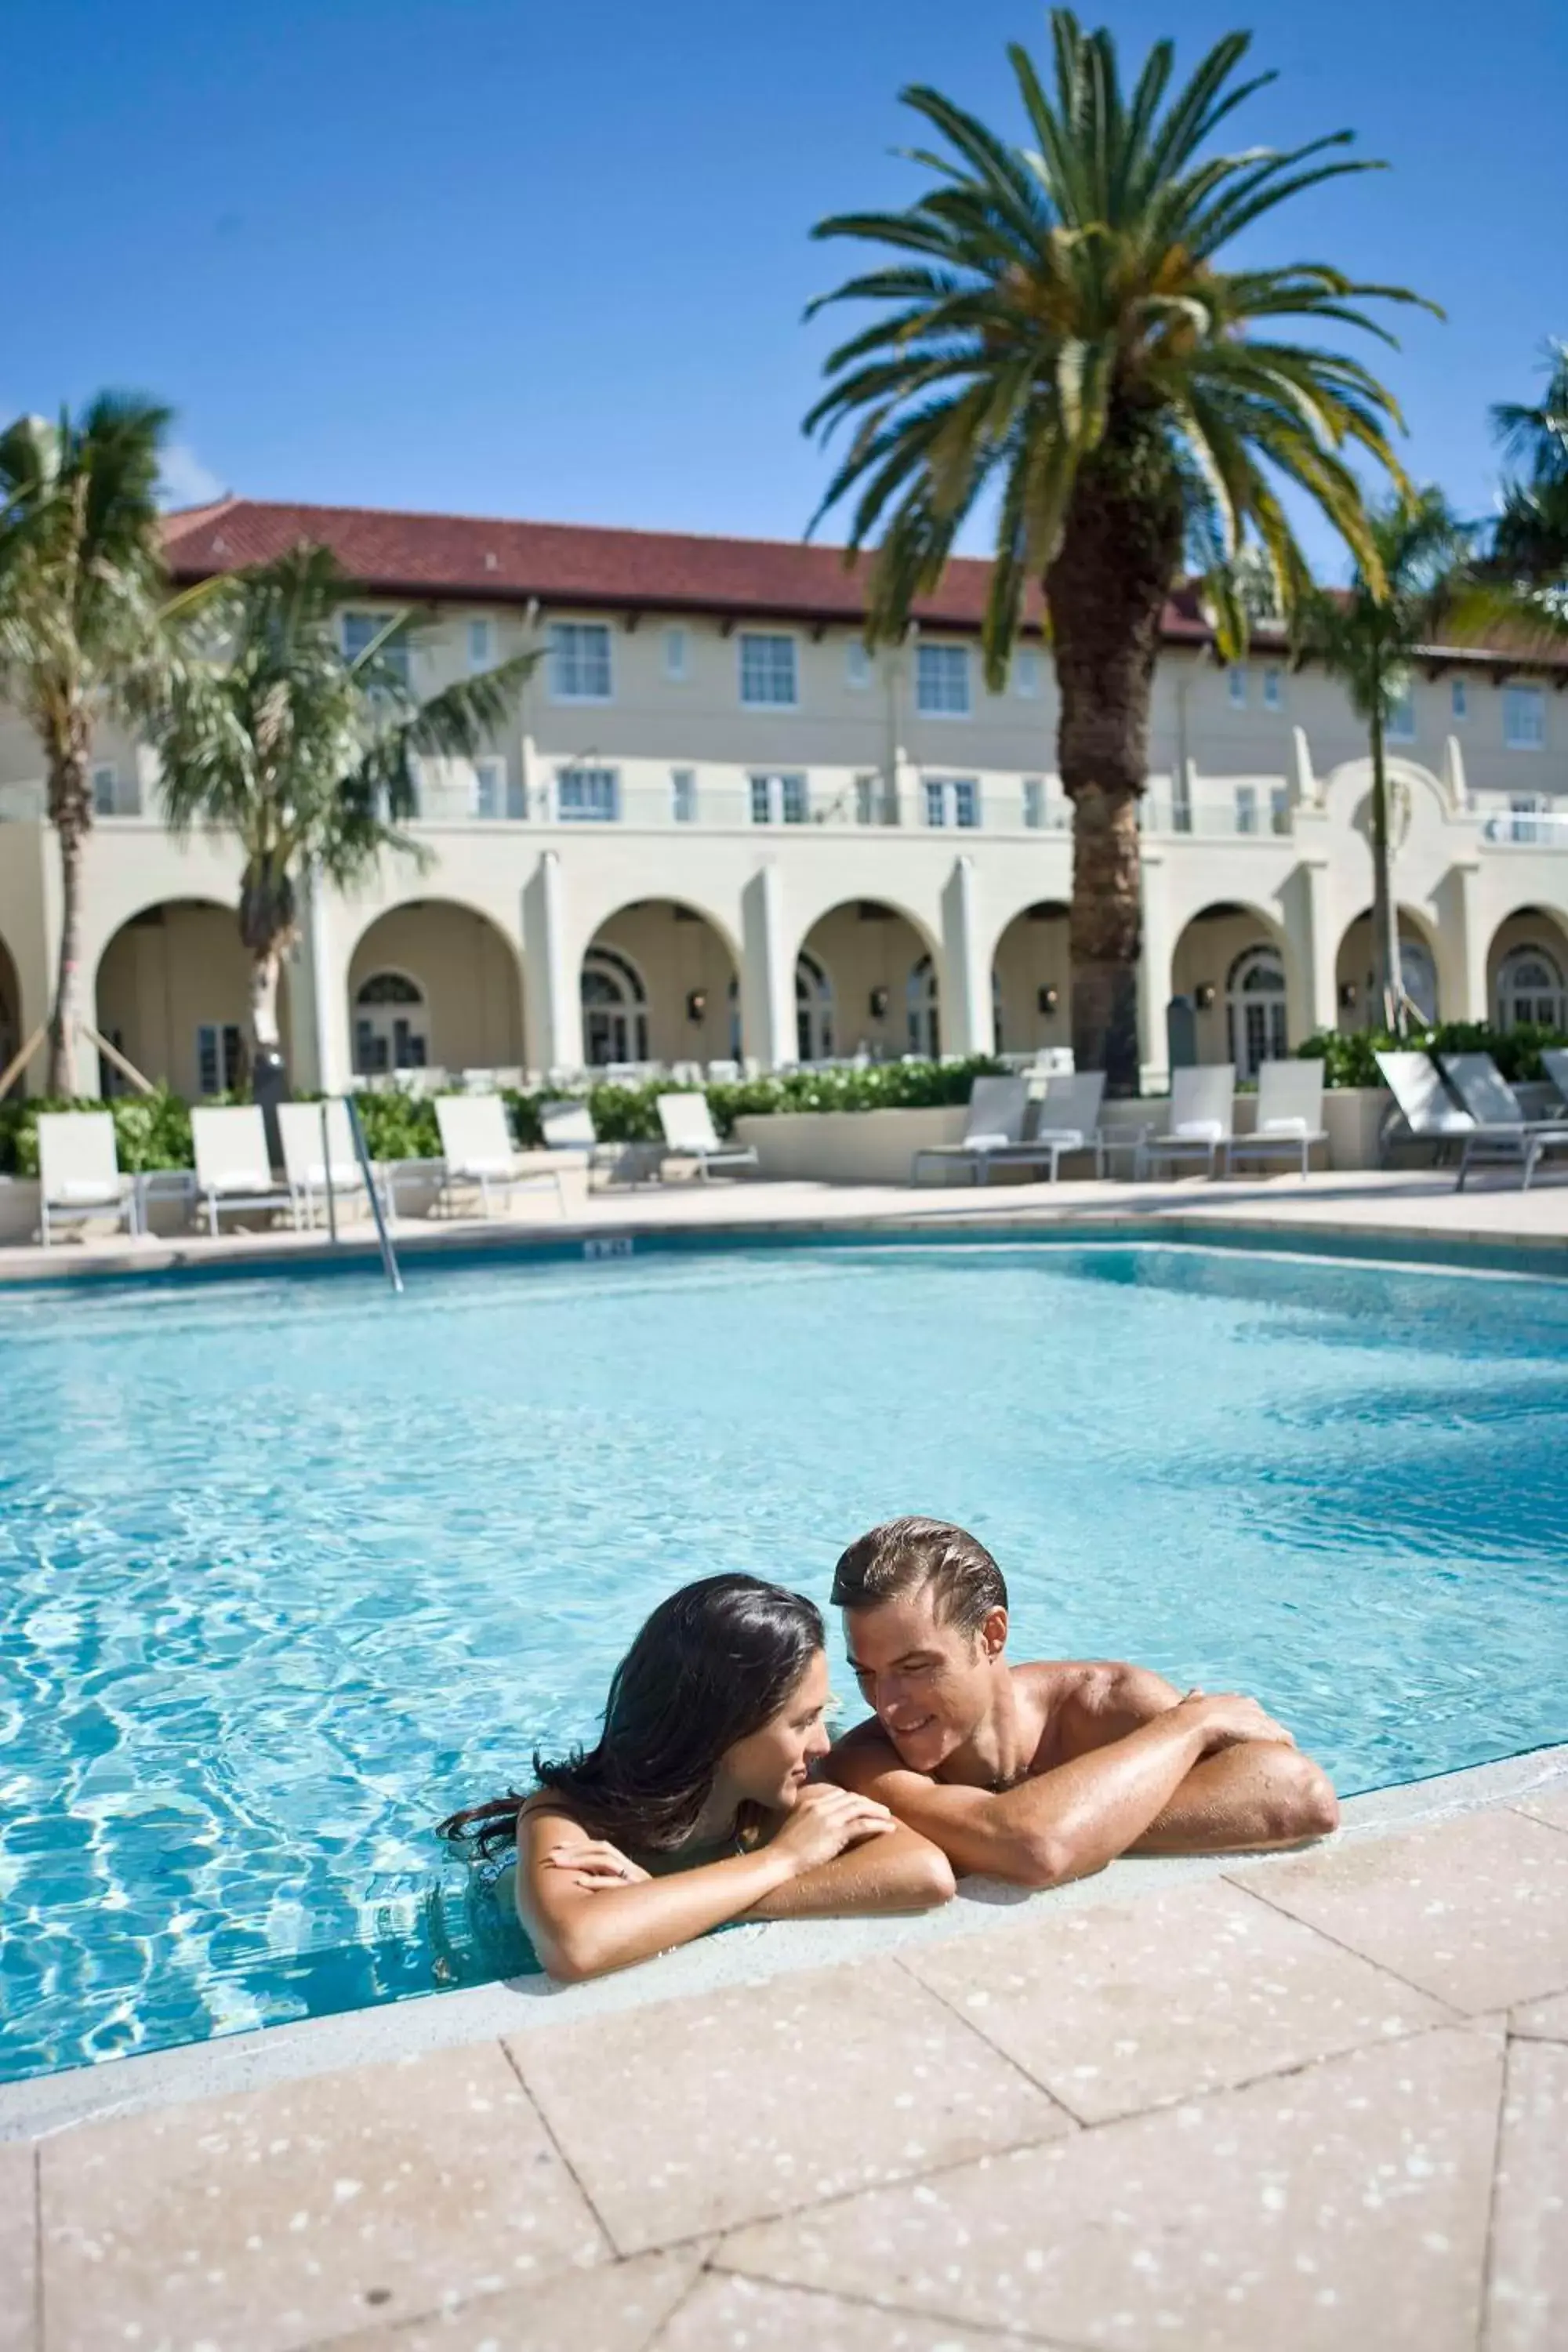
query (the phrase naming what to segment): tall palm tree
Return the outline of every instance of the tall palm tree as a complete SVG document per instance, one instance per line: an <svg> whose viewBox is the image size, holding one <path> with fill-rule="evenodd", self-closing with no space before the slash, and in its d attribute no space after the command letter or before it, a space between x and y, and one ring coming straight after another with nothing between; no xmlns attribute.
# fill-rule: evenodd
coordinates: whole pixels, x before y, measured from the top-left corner
<svg viewBox="0 0 1568 2352"><path fill-rule="evenodd" d="M419 628L412 611L394 612L362 650L345 651L340 616L354 589L327 549L302 544L272 563L223 581L192 620L161 704L150 713L149 732L162 762L162 807L176 839L200 827L237 839L243 861L238 928L250 960L249 1030L253 1067L280 1061L276 997L282 960L299 935L300 885L311 874L342 889L360 882L387 850L423 861L426 855L402 828L417 808L420 757L474 757L504 721L536 656L528 654L458 682L422 702L409 685L408 649Z"/></svg>
<svg viewBox="0 0 1568 2352"><path fill-rule="evenodd" d="M1221 268L1220 253L1274 208L1310 186L1373 165L1329 154L1352 136L1339 131L1292 151L1205 153L1220 124L1272 76L1237 79L1249 37L1222 39L1172 96L1173 45L1154 46L1131 92L1123 93L1112 37L1053 11L1054 94L1024 48L1008 49L1034 144L1016 147L934 89L906 89L903 100L937 131L944 151L913 153L936 181L904 212L838 215L815 232L892 247L895 256L823 299L883 304L879 317L828 356L828 384L805 429L855 423L855 437L827 488L822 512L855 489L851 548L875 540L870 632L891 636L938 578L960 527L987 488L997 495L996 540L982 640L988 683L1000 687L1030 587L1041 588L1061 694L1058 766L1074 808L1073 1035L1080 1066L1105 1068L1113 1090L1135 1089L1140 896L1137 805L1145 785L1151 692L1163 600L1192 555L1212 576L1221 649L1238 650L1246 628L1230 567L1249 533L1262 545L1287 613L1310 582L1279 492L1291 484L1328 516L1378 587L1378 560L1346 447L1354 446L1402 480L1386 436L1398 416L1392 396L1363 365L1315 340L1323 326L1351 326L1393 340L1359 307L1365 297L1415 301L1404 289L1359 283L1323 263ZM1279 339L1282 320L1308 320L1311 341Z"/></svg>
<svg viewBox="0 0 1568 2352"><path fill-rule="evenodd" d="M1546 389L1536 404L1498 404L1491 409L1491 424L1507 458L1526 470L1505 479L1501 509L1492 530L1491 566L1498 574L1556 597L1560 612L1568 584L1568 341L1550 339L1545 347Z"/></svg>
<svg viewBox="0 0 1568 2352"><path fill-rule="evenodd" d="M1393 886L1385 741L1389 722L1408 693L1414 663L1443 634L1464 634L1507 617L1506 601L1480 587L1473 567L1472 530L1456 519L1436 488L1398 494L1368 515L1373 563L1359 563L1350 589L1337 593L1314 590L1297 603L1294 635L1300 656L1317 661L1342 684L1353 709L1368 726L1373 773L1369 830L1373 872L1373 998L1386 1029L1404 1034L1410 1008L1402 978L1395 891Z"/></svg>
<svg viewBox="0 0 1568 2352"><path fill-rule="evenodd" d="M47 1087L51 1096L74 1094L82 857L94 816L89 761L95 728L107 717L131 718L156 680L164 579L156 488L169 410L136 396L105 393L75 418L21 417L0 436L0 691L26 717L43 746L48 817L60 845L61 913L58 969L49 1027Z"/></svg>

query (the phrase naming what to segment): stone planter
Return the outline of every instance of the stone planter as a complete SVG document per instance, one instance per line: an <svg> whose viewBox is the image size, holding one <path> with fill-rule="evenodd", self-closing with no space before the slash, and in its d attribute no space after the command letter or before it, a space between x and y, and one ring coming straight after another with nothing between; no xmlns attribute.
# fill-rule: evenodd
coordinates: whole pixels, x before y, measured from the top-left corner
<svg viewBox="0 0 1568 2352"><path fill-rule="evenodd" d="M826 1112L791 1112L741 1117L735 1123L736 1140L756 1149L763 1177L847 1184L909 1184L913 1153L926 1146L960 1141L967 1115L963 1105L927 1108Z"/></svg>

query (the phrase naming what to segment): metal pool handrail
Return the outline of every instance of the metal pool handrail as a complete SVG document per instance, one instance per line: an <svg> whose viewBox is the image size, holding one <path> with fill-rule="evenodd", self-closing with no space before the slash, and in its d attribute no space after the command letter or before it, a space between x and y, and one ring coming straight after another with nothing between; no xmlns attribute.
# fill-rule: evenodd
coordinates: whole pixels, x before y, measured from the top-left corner
<svg viewBox="0 0 1568 2352"><path fill-rule="evenodd" d="M353 1141L376 1229L384 1270L395 1294L402 1295L404 1286L396 1255L391 1240L356 1101L352 1094L342 1098L347 1115ZM337 1226L329 1123L329 1098L323 1098L321 1108L323 1160L330 1240L336 1243Z"/></svg>

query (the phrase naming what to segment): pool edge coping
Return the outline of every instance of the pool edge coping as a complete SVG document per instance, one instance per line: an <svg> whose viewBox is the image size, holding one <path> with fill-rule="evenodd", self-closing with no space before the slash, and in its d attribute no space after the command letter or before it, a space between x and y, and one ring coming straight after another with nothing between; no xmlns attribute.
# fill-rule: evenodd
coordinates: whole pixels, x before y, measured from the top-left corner
<svg viewBox="0 0 1568 2352"><path fill-rule="evenodd" d="M37 2139L84 2123L249 2091L259 2086L369 2064L393 2063L524 2031L535 2031L809 1969L853 1963L906 1948L985 1932L1023 1910L1085 1907L1134 1898L1176 1883L1263 1872L1289 1856L1224 1853L1118 1863L1093 1877L1038 1895L985 1881L967 1883L951 1906L920 1916L759 1924L710 1937L626 1971L584 1985L560 1988L539 1977L505 1979L218 2036L0 2084L0 2143ZM1568 1780L1568 1742L1346 1799L1337 1842L1373 1840L1513 1801Z"/></svg>

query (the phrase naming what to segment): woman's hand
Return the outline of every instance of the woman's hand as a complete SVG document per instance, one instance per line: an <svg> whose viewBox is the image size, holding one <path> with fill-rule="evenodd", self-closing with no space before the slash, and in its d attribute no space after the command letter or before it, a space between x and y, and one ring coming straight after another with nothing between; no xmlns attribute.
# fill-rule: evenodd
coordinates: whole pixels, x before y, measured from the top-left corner
<svg viewBox="0 0 1568 2352"><path fill-rule="evenodd" d="M625 1885L647 1880L651 1874L606 1841L587 1839L563 1841L549 1848L540 1858L539 1867L564 1873L576 1885L591 1890Z"/></svg>
<svg viewBox="0 0 1568 2352"><path fill-rule="evenodd" d="M888 1808L877 1801L824 1782L807 1786L771 1843L769 1852L790 1865L791 1875L800 1874L830 1862L848 1847L895 1830L898 1824Z"/></svg>

